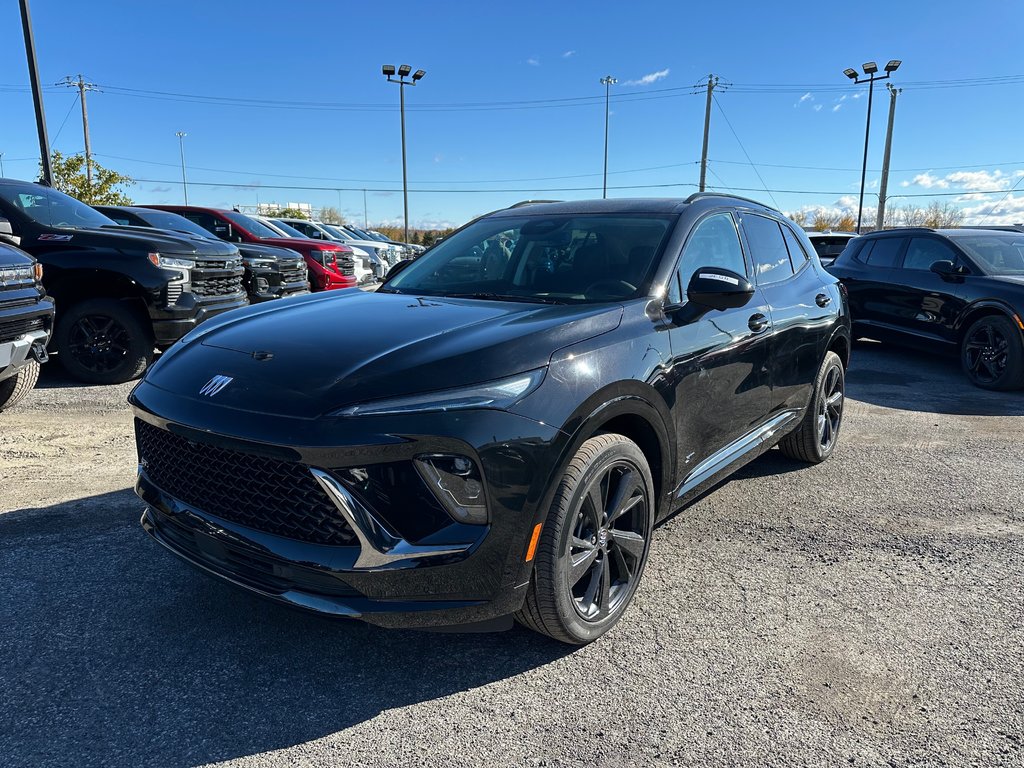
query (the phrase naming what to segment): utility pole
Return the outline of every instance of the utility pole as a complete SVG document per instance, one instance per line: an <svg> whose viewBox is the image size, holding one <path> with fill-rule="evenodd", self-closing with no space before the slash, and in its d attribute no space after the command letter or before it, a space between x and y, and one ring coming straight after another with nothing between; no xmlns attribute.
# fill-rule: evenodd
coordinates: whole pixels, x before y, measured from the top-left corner
<svg viewBox="0 0 1024 768"><path fill-rule="evenodd" d="M3 178L5 176L3 167L3 163L2 158L4 153L0 152L0 178Z"/></svg>
<svg viewBox="0 0 1024 768"><path fill-rule="evenodd" d="M64 80L55 84L67 87L77 87L79 91L82 114L85 152L87 185L92 187L91 149L86 98L86 92L92 90L96 90L95 84L85 82L81 74L79 74L77 80L73 80L70 76L66 76Z"/></svg>
<svg viewBox="0 0 1024 768"><path fill-rule="evenodd" d="M890 104L882 170L880 182L879 201L876 222L876 229L881 230L884 225L884 220L892 138L897 97L903 89L894 88L891 83L885 83L890 94Z"/></svg>
<svg viewBox="0 0 1024 768"><path fill-rule="evenodd" d="M368 227L367 202L366 189L363 189L364 215L364 229Z"/></svg>
<svg viewBox="0 0 1024 768"><path fill-rule="evenodd" d="M605 120L604 153L603 195L602 199L607 199L608 148L609 132L609 115L610 93L610 86L617 83L617 79L609 75L600 79L600 83L605 86L606 91Z"/></svg>
<svg viewBox="0 0 1024 768"><path fill-rule="evenodd" d="M20 0L20 6L27 61L33 98L41 158L41 181L48 186L52 186L53 175L43 103L35 52L35 48L28 0Z"/></svg>
<svg viewBox="0 0 1024 768"><path fill-rule="evenodd" d="M705 192L706 182L707 159L709 140L709 133L712 101L714 89L719 86L719 78L709 73L706 85L698 84L693 87L698 88L706 88L706 106L704 126L699 187L700 192Z"/></svg>

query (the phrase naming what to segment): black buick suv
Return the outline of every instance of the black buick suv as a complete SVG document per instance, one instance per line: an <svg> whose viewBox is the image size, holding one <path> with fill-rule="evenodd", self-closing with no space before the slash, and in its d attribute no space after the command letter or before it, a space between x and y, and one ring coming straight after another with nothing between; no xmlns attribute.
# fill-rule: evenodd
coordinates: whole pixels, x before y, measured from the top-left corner
<svg viewBox="0 0 1024 768"><path fill-rule="evenodd" d="M532 205L499 211L475 220L390 276L378 291L315 295L253 307L210 321L167 351L132 393L139 457L137 492L147 504L141 523L157 542L209 574L290 606L389 626L475 625L496 628L518 621L564 642L581 644L598 638L622 616L644 572L654 525L772 446L804 462L820 462L833 453L840 429L850 334L845 296L801 231L775 210L738 198L705 194L682 200L614 200Z"/></svg>

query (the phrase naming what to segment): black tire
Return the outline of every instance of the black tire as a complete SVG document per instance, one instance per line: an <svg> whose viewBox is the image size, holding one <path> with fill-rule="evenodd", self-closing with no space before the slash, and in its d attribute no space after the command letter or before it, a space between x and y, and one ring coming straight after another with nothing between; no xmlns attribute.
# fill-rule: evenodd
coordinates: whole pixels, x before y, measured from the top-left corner
<svg viewBox="0 0 1024 768"><path fill-rule="evenodd" d="M1005 391L1024 388L1024 343L1021 332L1010 319L1002 315L990 315L979 319L969 327L962 340L960 353L963 370L974 385L985 389Z"/></svg>
<svg viewBox="0 0 1024 768"><path fill-rule="evenodd" d="M602 434L587 440L575 454L558 486L536 550L534 571L523 608L516 616L518 623L562 642L579 645L594 641L617 623L635 593L647 560L655 513L654 485L648 463L638 446L622 435Z"/></svg>
<svg viewBox="0 0 1024 768"><path fill-rule="evenodd" d="M138 378L152 362L154 355L154 340L151 328L132 307L113 299L95 299L80 302L59 314L54 339L54 346L66 371L74 378L91 384L118 384Z"/></svg>
<svg viewBox="0 0 1024 768"><path fill-rule="evenodd" d="M0 382L0 413L14 406L26 396L34 387L38 379L40 371L40 364L33 359L20 369L18 373Z"/></svg>
<svg viewBox="0 0 1024 768"><path fill-rule="evenodd" d="M792 459L814 464L823 462L831 455L837 443L842 422L845 396L845 371L841 360L836 353L828 351L815 378L812 397L805 414L797 428L780 441L779 446L783 454Z"/></svg>

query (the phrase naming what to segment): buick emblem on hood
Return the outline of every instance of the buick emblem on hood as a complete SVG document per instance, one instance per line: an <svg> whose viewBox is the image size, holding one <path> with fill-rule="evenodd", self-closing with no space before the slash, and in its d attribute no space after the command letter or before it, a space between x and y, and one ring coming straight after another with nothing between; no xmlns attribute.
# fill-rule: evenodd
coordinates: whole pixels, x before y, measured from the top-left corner
<svg viewBox="0 0 1024 768"><path fill-rule="evenodd" d="M216 375L207 382L199 391L199 395L204 395L209 397L213 397L219 393L229 384L233 381L233 377L221 375Z"/></svg>

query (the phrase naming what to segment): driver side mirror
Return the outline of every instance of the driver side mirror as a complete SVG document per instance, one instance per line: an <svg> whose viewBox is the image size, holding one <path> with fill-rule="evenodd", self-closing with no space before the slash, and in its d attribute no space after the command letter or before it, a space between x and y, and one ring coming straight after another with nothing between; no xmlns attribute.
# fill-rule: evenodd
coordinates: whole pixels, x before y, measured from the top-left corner
<svg viewBox="0 0 1024 768"><path fill-rule="evenodd" d="M957 267L952 260L940 260L933 262L930 266L930 271L938 275L944 279L950 279L962 276L964 273L963 267Z"/></svg>
<svg viewBox="0 0 1024 768"><path fill-rule="evenodd" d="M753 296L754 288L745 277L729 270L712 267L703 267L696 270L690 280L687 290L687 296L690 302L719 311L745 306Z"/></svg>
<svg viewBox="0 0 1024 768"><path fill-rule="evenodd" d="M10 221L6 218L0 217L0 237L8 240L16 245L20 244L20 238L14 235L13 228Z"/></svg>

